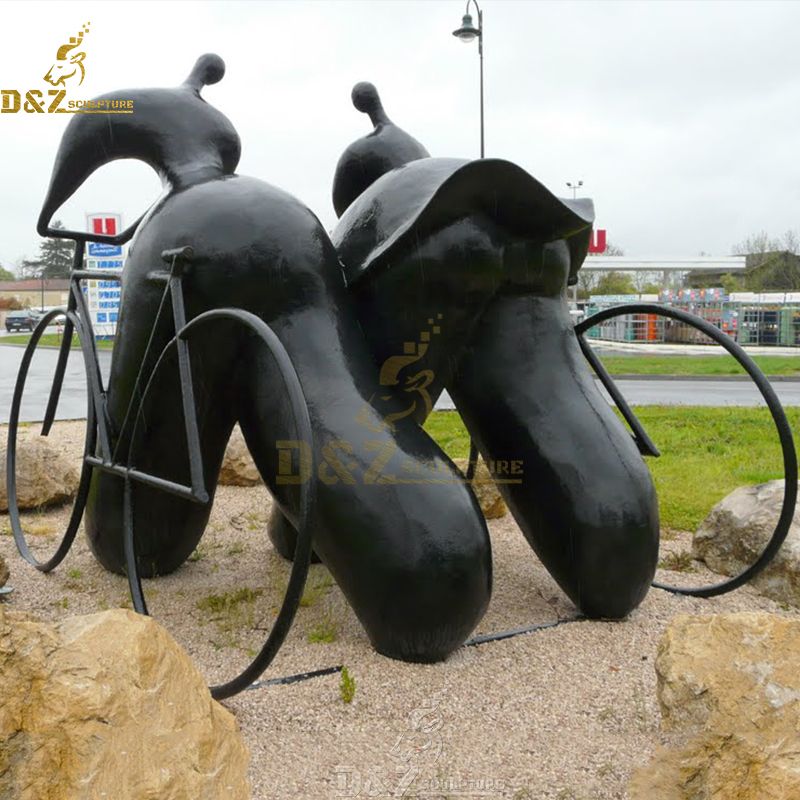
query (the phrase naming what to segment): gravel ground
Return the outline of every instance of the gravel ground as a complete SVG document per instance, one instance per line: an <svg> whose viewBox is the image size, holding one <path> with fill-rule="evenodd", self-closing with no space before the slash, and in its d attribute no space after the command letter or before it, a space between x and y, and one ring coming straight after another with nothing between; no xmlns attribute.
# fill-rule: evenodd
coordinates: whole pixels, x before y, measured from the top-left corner
<svg viewBox="0 0 800 800"><path fill-rule="evenodd" d="M620 623L576 622L503 641L462 649L441 665L411 665L374 654L361 627L323 566L315 565L292 631L265 677L277 677L344 664L357 683L352 704L341 701L339 673L286 686L263 686L224 703L237 717L251 752L253 800L272 798L403 797L471 797L576 800L623 797L631 769L646 762L658 745L671 741L659 728L653 661L659 636L676 614L750 610L784 611L748 588L711 600L681 598L654 589L630 619ZM265 488L219 487L208 529L194 557L173 575L145 584L151 612L188 651L211 683L226 679L244 666L261 645L282 598L290 567L274 553L264 532L271 502ZM93 559L81 534L64 563L53 574L43 575L24 564L16 553L5 516L0 516L0 551L11 567L9 604L49 620L129 604L126 579L106 573ZM486 633L573 617L575 610L531 552L511 516L490 522L494 557L494 597L477 633ZM23 523L41 552L51 550L69 512L68 508L26 514ZM57 423L50 440L77 460L81 456L82 422ZM693 562L679 572L660 570L659 579L690 584L715 578ZM687 551L692 537L679 531L665 531L661 556Z"/></svg>

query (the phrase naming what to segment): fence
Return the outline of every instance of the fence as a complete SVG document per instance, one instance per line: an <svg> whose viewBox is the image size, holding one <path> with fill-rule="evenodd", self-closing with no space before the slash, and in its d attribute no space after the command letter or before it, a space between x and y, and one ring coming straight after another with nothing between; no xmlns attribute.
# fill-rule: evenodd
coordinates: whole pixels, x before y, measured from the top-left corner
<svg viewBox="0 0 800 800"><path fill-rule="evenodd" d="M800 347L800 293L733 293L727 296L722 289L688 289L676 291L664 291L659 295L614 295L592 296L585 307L585 315L589 316L613 305L640 302L656 302L690 312L708 321L740 343L748 345ZM609 320L593 328L588 334L592 338L620 342L708 344L709 340L700 332L680 322L649 314L629 314Z"/></svg>

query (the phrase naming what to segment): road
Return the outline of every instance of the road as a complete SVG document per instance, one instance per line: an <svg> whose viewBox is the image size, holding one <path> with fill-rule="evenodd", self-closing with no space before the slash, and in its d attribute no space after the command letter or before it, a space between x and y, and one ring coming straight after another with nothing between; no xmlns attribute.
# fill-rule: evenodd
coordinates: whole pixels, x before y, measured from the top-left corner
<svg viewBox="0 0 800 800"><path fill-rule="evenodd" d="M617 381L620 389L631 404L644 405L756 406L764 404L755 385L748 381L719 379L698 380L664 379L639 379L628 378ZM21 417L21 421L37 421L43 418L58 350L39 348L30 369L26 387ZM86 414L85 376L79 351L72 351L56 416L60 419L84 418ZM0 423L8 419L16 374L24 351L22 347L0 346ZM773 386L783 405L800 406L800 381L774 381ZM108 374L111 358L110 351L98 351L104 380ZM455 406L445 393L436 405L436 409L451 409Z"/></svg>
<svg viewBox="0 0 800 800"><path fill-rule="evenodd" d="M20 421L38 421L43 419L59 350L39 348L36 352L27 378L20 417ZM85 418L87 410L86 379L80 351L72 349L67 364L67 369L56 415L56 419L70 419ZM0 346L0 422L4 423L8 421L16 377L24 351L22 346ZM111 358L111 351L99 351L98 356L103 377L107 379Z"/></svg>

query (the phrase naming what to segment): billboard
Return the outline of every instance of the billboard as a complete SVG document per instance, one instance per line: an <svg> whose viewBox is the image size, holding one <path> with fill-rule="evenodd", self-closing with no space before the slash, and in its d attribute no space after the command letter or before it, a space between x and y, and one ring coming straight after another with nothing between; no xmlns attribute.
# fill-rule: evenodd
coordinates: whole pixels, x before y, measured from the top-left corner
<svg viewBox="0 0 800 800"><path fill-rule="evenodd" d="M121 292L121 282L117 280L104 280L83 281L83 288L96 336L105 338L115 336L119 312ZM88 242L86 265L86 269L118 272L121 276L124 260L122 246ZM87 231L97 234L113 236L122 230L121 214L107 212L87 214Z"/></svg>

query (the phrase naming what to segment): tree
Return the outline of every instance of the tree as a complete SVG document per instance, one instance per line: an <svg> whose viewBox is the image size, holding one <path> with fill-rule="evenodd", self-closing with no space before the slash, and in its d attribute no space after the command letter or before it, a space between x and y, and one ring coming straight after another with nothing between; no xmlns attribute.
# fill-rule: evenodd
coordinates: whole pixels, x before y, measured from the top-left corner
<svg viewBox="0 0 800 800"><path fill-rule="evenodd" d="M68 277L72 266L74 250L74 245L70 240L46 238L40 242L38 258L33 260L23 260L20 265L20 269L22 276L30 278L34 277L53 278ZM64 229L63 224L57 220L51 226L56 229Z"/></svg>
<svg viewBox="0 0 800 800"><path fill-rule="evenodd" d="M16 281L16 276L12 272L0 266L0 281Z"/></svg>
<svg viewBox="0 0 800 800"><path fill-rule="evenodd" d="M614 271L604 272L599 279L594 289L594 294L603 295L637 294L637 292L630 275L623 273Z"/></svg>
<svg viewBox="0 0 800 800"><path fill-rule="evenodd" d="M720 282L722 287L728 295L734 292L742 291L743 287L743 283L740 277L735 276L731 273L724 274Z"/></svg>
<svg viewBox="0 0 800 800"><path fill-rule="evenodd" d="M582 268L578 273L577 295L578 299L584 300L589 298L592 293L600 294L605 293L598 290L598 283L606 273L597 271L590 271ZM624 256L624 250L610 242L607 242L605 252L596 255L603 256Z"/></svg>
<svg viewBox="0 0 800 800"><path fill-rule="evenodd" d="M797 291L800 286L800 232L790 229L779 237L771 237L765 230L749 236L737 244L732 249L734 254L747 256L747 267L744 279L745 287L751 291Z"/></svg>
<svg viewBox="0 0 800 800"><path fill-rule="evenodd" d="M659 294L662 288L660 284L654 282L650 282L644 284L640 289L640 294Z"/></svg>

